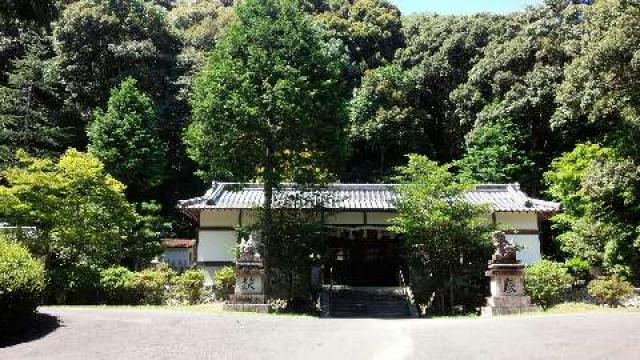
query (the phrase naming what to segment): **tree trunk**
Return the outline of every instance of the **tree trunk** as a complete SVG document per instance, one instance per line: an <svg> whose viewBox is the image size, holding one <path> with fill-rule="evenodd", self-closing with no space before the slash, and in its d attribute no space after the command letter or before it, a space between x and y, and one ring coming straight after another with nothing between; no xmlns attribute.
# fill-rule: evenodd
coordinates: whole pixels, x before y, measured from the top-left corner
<svg viewBox="0 0 640 360"><path fill-rule="evenodd" d="M454 309L455 305L454 292L454 277L453 273L452 266L453 265L449 264L449 287L450 307L450 312Z"/></svg>
<svg viewBox="0 0 640 360"><path fill-rule="evenodd" d="M264 286L265 295L270 291L271 279L269 260L269 247L272 234L273 221L272 206L273 190L276 186L274 178L273 140L270 136L266 142L266 159L264 173L264 192L263 215L262 224L263 222L262 235L263 255L265 279Z"/></svg>

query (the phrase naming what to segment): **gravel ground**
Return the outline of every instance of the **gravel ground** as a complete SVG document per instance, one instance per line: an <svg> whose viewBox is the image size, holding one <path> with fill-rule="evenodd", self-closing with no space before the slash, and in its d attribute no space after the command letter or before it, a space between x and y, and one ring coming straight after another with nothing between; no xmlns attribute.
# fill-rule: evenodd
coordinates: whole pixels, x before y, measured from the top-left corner
<svg viewBox="0 0 640 360"><path fill-rule="evenodd" d="M159 310L64 308L42 308L46 322L44 328L27 338L9 341L9 346L0 349L0 359L62 359L66 360L103 359L306 359L508 359L640 359L640 313L615 313L516 317L489 319L384 320L370 319L322 319L303 317L237 314L214 314ZM60 327L51 326L57 318Z"/></svg>

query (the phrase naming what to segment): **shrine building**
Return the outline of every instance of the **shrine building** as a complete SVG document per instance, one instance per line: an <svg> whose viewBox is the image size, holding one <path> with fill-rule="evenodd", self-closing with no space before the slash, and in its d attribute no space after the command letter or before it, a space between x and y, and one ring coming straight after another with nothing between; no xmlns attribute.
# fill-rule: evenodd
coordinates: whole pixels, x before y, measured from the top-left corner
<svg viewBox="0 0 640 360"><path fill-rule="evenodd" d="M402 263L400 238L388 229L397 213L395 207L399 194L393 189L394 185L374 184L332 184L321 190L331 195L331 201L322 205L327 211L327 216L323 216L324 223L330 228L329 251L324 257L325 272L331 270L333 280L339 284L355 286L394 286L397 281L397 275ZM215 271L225 266L233 266L235 262L235 250L238 240L237 227L256 223L256 209L262 205L264 198L262 184L214 183L203 196L179 202L178 208L196 222L198 227L195 253L197 266L207 273L206 284L211 285ZM543 225L549 217L560 210L560 204L532 198L523 192L518 184L487 184L477 186L464 194L464 199L472 204L485 205L489 210L486 216L487 221L507 227L507 238L518 246L517 258L524 264L531 264L541 259L543 246L547 240L541 234ZM285 186L274 197L299 191L296 187Z"/></svg>

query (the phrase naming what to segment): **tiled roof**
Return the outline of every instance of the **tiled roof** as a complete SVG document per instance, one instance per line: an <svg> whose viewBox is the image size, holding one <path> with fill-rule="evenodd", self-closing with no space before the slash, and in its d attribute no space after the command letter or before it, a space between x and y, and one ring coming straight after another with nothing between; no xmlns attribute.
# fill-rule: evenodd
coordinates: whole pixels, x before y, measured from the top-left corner
<svg viewBox="0 0 640 360"><path fill-rule="evenodd" d="M398 185L380 184L333 184L319 190L309 190L306 194L314 194L316 199L320 199L326 208L337 210L356 210L393 211L399 195L392 189ZM488 184L478 185L472 190L464 194L464 198L471 203L479 205L488 205L494 212L539 212L544 213L560 211L560 204L528 197L520 188L518 184ZM179 207L185 210L228 209L251 209L261 206L264 199L262 185L256 184L213 183L212 187L208 190L204 196L179 202ZM274 206L279 207L287 199L294 199L301 190L291 186L286 186L274 194Z"/></svg>
<svg viewBox="0 0 640 360"><path fill-rule="evenodd" d="M195 245L196 241L197 240L191 239L163 239L162 242L162 246L165 248L191 248Z"/></svg>

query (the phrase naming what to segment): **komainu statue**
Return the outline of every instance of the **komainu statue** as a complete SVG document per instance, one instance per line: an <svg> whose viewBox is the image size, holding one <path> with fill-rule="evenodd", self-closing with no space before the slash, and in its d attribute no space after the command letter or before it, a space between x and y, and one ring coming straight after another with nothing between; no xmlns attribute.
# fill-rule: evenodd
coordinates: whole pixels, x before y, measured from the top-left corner
<svg viewBox="0 0 640 360"><path fill-rule="evenodd" d="M517 250L514 244L513 244L506 239L504 232L500 231L495 231L492 236L492 243L495 249L494 255L492 257L493 262L500 263L517 263L516 254Z"/></svg>

